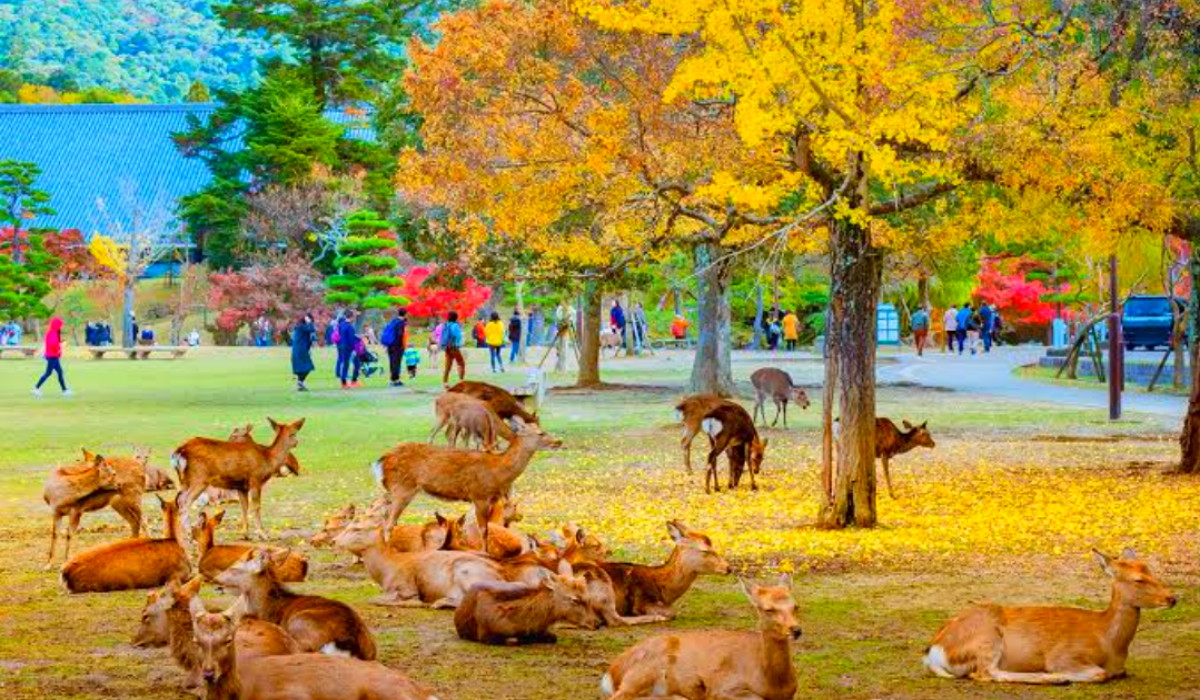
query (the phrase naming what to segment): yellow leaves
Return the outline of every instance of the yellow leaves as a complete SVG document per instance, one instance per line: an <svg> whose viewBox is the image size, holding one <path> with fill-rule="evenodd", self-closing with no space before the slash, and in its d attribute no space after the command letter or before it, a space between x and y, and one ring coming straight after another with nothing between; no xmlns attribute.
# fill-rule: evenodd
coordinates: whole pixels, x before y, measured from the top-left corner
<svg viewBox="0 0 1200 700"><path fill-rule="evenodd" d="M112 238L95 232L88 243L88 249L94 260L103 267L116 273L122 279L126 273L128 246L119 244Z"/></svg>

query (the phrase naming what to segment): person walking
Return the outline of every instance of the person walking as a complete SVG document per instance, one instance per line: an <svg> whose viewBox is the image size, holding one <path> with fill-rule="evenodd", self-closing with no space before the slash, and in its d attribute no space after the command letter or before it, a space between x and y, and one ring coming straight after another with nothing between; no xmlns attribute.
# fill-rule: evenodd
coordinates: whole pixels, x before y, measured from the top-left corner
<svg viewBox="0 0 1200 700"><path fill-rule="evenodd" d="M480 348L484 348L487 346L486 339L486 323L481 315L477 320L472 331L472 337L476 342L476 346Z"/></svg>
<svg viewBox="0 0 1200 700"><path fill-rule="evenodd" d="M381 340L387 351L391 386L396 387L403 386L401 375L404 355L407 343L407 310L404 306L397 309L395 318L391 319L382 332Z"/></svg>
<svg viewBox="0 0 1200 700"><path fill-rule="evenodd" d="M53 372L56 376L63 396L72 396L71 390L67 387L61 362L62 354L62 334L63 320L56 316L50 320L44 340L44 351L43 355L46 362L46 368L32 391L33 395L40 397L43 393L41 388Z"/></svg>
<svg viewBox="0 0 1200 700"><path fill-rule="evenodd" d="M984 352L989 354L992 346L994 329L995 315L994 311L990 305L985 301L983 301L978 312Z"/></svg>
<svg viewBox="0 0 1200 700"><path fill-rule="evenodd" d="M918 308L911 318L911 325L914 337L914 342L918 356L923 356L923 352L927 339L929 328L929 315L924 308Z"/></svg>
<svg viewBox="0 0 1200 700"><path fill-rule="evenodd" d="M514 309L511 317L508 322L507 336L511 346L509 358L510 365L515 364L519 354L522 340L522 319L518 310Z"/></svg>
<svg viewBox="0 0 1200 700"><path fill-rule="evenodd" d="M449 387L448 381L453 365L457 363L460 382L465 378L465 360L461 350L463 339L463 331L458 319L458 312L450 311L447 315L446 320L442 327L439 343L445 358L443 381L445 387Z"/></svg>
<svg viewBox="0 0 1200 700"><path fill-rule="evenodd" d="M794 311L789 310L784 316L781 322L783 335L786 345L786 350L791 351L796 350L799 336L799 319Z"/></svg>
<svg viewBox="0 0 1200 700"><path fill-rule="evenodd" d="M648 338L648 322L643 305L640 301L635 303L631 314L632 318L633 334L635 354L640 354L642 348L646 345Z"/></svg>
<svg viewBox="0 0 1200 700"><path fill-rule="evenodd" d="M506 334L506 328L498 313L493 310L484 329L485 341L489 351L491 368L492 372L504 372L502 352Z"/></svg>
<svg viewBox="0 0 1200 700"><path fill-rule="evenodd" d="M317 331L311 314L305 314L292 329L291 338L291 359L292 371L297 381L297 391L303 392L308 391L305 381L315 367L311 355L311 350L316 340Z"/></svg>
<svg viewBox="0 0 1200 700"><path fill-rule="evenodd" d="M338 322L335 330L337 353L336 373L343 389L358 385L356 375L352 383L350 376L351 367L358 344L358 337L353 322L355 315L353 311L348 310Z"/></svg>
<svg viewBox="0 0 1200 700"><path fill-rule="evenodd" d="M621 306L619 300L614 298L610 312L610 324L615 330L619 332L621 339L621 345L624 346L626 338L626 318L624 310Z"/></svg>
<svg viewBox="0 0 1200 700"><path fill-rule="evenodd" d="M946 311L943 318L944 323L945 341L945 347L944 352L951 353L954 351L955 340L957 336L958 320L958 310L955 304L952 303Z"/></svg>
<svg viewBox="0 0 1200 700"><path fill-rule="evenodd" d="M957 319L958 354L962 356L965 345L970 334L974 329L972 328L974 316L974 311L970 302L966 302L958 312ZM972 354L974 354L974 348L972 344Z"/></svg>

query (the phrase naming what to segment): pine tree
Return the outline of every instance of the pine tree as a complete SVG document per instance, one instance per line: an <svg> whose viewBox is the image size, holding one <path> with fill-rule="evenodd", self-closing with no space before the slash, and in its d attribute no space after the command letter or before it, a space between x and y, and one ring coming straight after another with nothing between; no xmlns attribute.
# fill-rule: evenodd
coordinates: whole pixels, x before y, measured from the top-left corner
<svg viewBox="0 0 1200 700"><path fill-rule="evenodd" d="M0 228L12 228L12 239L9 244L8 255L13 263L19 265L26 261L26 238L23 232L25 222L39 215L53 214L54 210L49 205L49 194L36 188L34 184L41 171L39 167L32 163L5 159L0 161Z"/></svg>
<svg viewBox="0 0 1200 700"><path fill-rule="evenodd" d="M198 80L191 83L185 97L185 102L192 103L206 103L211 102L211 95L207 85L203 82Z"/></svg>
<svg viewBox="0 0 1200 700"><path fill-rule="evenodd" d="M398 249L398 242L389 230L389 224L374 211L362 210L350 215L346 223L349 234L338 246L338 256L334 263L340 272L325 279L329 291L326 296L327 303L361 309L383 309L406 304L405 297L392 294L392 290L403 285L405 280L397 274L398 260L394 255L387 254Z"/></svg>
<svg viewBox="0 0 1200 700"><path fill-rule="evenodd" d="M22 255L19 261L13 255L14 237L7 237L0 244L0 318L15 319L34 317L43 318L49 316L50 310L42 301L51 291L51 278L58 265L57 259L45 252L43 236L36 233L28 233L20 244Z"/></svg>

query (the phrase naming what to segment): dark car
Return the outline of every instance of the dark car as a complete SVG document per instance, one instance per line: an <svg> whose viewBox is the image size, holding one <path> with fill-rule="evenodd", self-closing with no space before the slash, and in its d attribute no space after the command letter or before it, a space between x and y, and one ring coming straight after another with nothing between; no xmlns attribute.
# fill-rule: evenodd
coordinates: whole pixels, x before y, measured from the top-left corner
<svg viewBox="0 0 1200 700"><path fill-rule="evenodd" d="M1140 345L1152 350L1159 346L1166 346L1170 344L1174 320L1171 307L1171 299L1162 295L1140 295L1131 297L1125 302L1122 312L1122 326L1123 338L1127 350L1133 350ZM1176 298L1175 302L1180 310L1184 308L1182 302Z"/></svg>

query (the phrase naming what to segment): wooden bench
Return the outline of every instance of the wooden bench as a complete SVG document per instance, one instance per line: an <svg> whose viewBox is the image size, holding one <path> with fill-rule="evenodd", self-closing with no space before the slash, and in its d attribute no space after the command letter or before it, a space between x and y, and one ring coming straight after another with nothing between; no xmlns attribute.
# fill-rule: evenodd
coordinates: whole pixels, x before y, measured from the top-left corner
<svg viewBox="0 0 1200 700"><path fill-rule="evenodd" d="M0 347L0 358L6 353L15 353L24 358L33 358L39 350L39 348L35 346L21 346L5 345Z"/></svg>
<svg viewBox="0 0 1200 700"><path fill-rule="evenodd" d="M93 359L99 360L110 354L123 355L130 359L147 359L154 354L170 355L167 359L176 359L185 356L190 348L183 346L154 346L137 346L130 348L119 346L89 346L85 349L91 354Z"/></svg>

